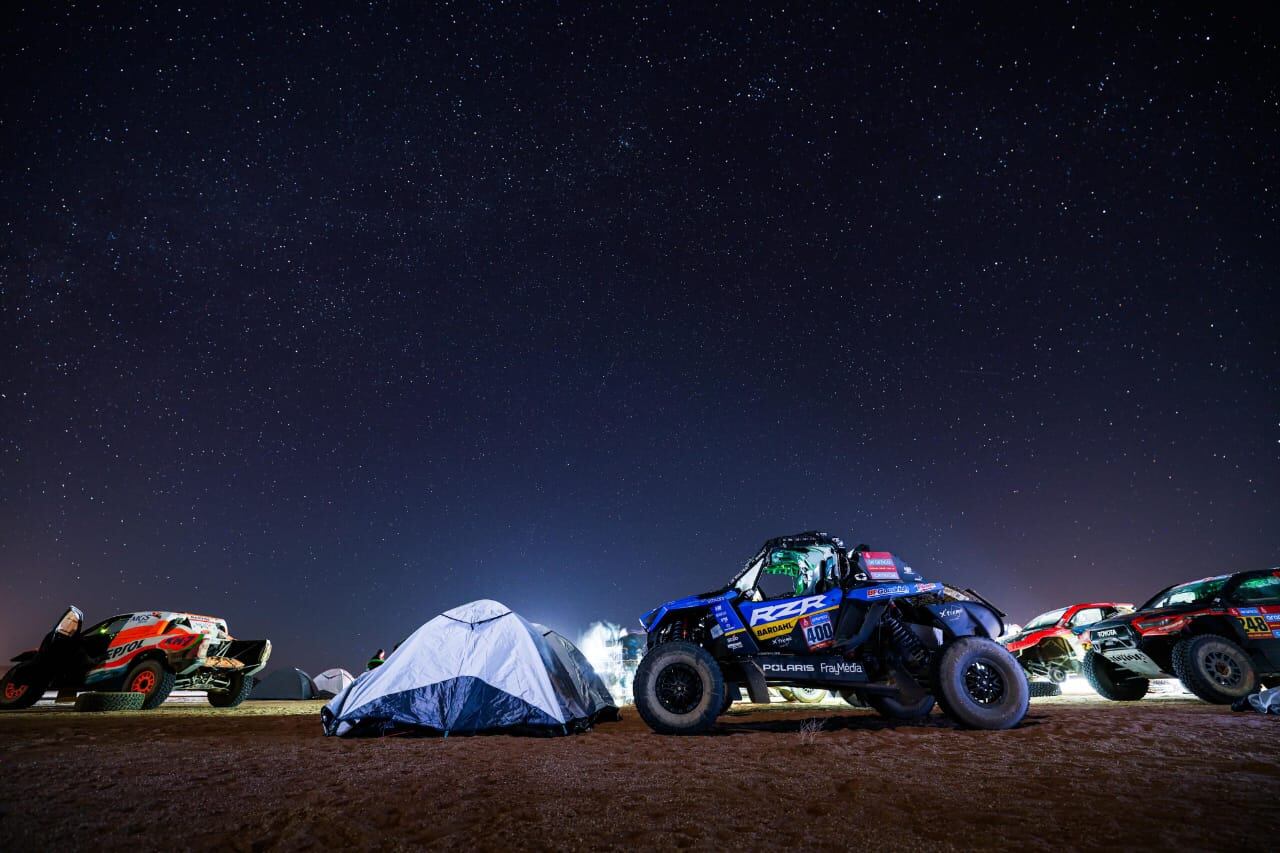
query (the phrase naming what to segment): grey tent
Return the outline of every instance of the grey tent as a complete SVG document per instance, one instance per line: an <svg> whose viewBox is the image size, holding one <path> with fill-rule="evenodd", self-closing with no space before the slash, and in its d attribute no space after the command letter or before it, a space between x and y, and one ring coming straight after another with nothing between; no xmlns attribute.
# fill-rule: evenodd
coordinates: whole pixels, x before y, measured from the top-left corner
<svg viewBox="0 0 1280 853"><path fill-rule="evenodd" d="M560 666L555 672L563 671L571 683L563 692L582 696L586 706L597 708L595 719L602 722L619 720L619 712L606 685L579 649L569 640L555 631L533 622L533 627L540 631L549 648L559 660Z"/></svg>
<svg viewBox="0 0 1280 853"><path fill-rule="evenodd" d="M301 670L295 669L276 670L257 682L248 698L256 700L308 700L317 698L313 683L309 675Z"/></svg>
<svg viewBox="0 0 1280 853"><path fill-rule="evenodd" d="M549 630L532 624L496 601L482 600L452 609L423 625L391 654L380 667L366 672L321 710L325 734L345 736L414 732L450 735L500 731L559 735L585 730L596 722L618 719L618 711L602 682L579 651L568 640Z"/></svg>

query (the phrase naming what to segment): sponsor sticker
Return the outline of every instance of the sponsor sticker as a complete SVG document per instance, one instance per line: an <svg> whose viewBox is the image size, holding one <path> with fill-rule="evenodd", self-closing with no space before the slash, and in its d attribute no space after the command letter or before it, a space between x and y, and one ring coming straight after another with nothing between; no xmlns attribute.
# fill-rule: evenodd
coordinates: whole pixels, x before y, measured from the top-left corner
<svg viewBox="0 0 1280 853"><path fill-rule="evenodd" d="M903 595L911 593L911 588L905 585L898 585L894 586L887 586L873 587L868 589L866 594L868 598L872 598L896 595Z"/></svg>
<svg viewBox="0 0 1280 853"><path fill-rule="evenodd" d="M838 661L834 662L823 662L819 665L823 674L834 675L859 674L864 672L862 665L856 662L844 661Z"/></svg>
<svg viewBox="0 0 1280 853"><path fill-rule="evenodd" d="M887 581L900 580L901 578L896 560L890 552L868 552L863 553L860 557L860 561L869 577L873 580Z"/></svg>
<svg viewBox="0 0 1280 853"><path fill-rule="evenodd" d="M1242 628L1249 637L1267 637L1272 633L1272 629L1267 620L1258 615L1239 616L1238 618Z"/></svg>
<svg viewBox="0 0 1280 853"><path fill-rule="evenodd" d="M802 673L811 674L815 672L814 664L804 664L796 663L792 664L764 663L761 668L766 672L775 673Z"/></svg>
<svg viewBox="0 0 1280 853"><path fill-rule="evenodd" d="M816 650L828 647L833 644L834 628L830 616L826 613L821 613L803 617L799 621L806 645L811 650Z"/></svg>

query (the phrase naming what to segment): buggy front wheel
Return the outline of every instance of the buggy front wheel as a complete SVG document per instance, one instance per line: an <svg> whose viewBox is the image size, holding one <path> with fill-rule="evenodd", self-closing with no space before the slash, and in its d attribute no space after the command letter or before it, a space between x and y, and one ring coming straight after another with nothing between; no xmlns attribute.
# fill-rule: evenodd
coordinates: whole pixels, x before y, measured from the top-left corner
<svg viewBox="0 0 1280 853"><path fill-rule="evenodd" d="M704 648L686 641L675 641L660 645L650 650L639 665L634 682L634 695L637 711L649 727L660 734L684 735L700 733L712 727L724 704L725 686L723 675L717 662Z"/></svg>
<svg viewBox="0 0 1280 853"><path fill-rule="evenodd" d="M996 730L1012 728L1022 721L1028 711L1029 691L1026 676L1016 660L1003 646L988 638L971 636L958 638L946 646L938 658L934 672L934 694L945 712L957 722L968 728Z"/></svg>

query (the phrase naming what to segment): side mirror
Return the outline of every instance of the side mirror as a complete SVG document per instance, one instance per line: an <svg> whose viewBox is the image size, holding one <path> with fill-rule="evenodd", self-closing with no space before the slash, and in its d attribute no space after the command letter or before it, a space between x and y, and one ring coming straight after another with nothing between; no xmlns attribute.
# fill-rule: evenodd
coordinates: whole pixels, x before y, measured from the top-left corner
<svg viewBox="0 0 1280 853"><path fill-rule="evenodd" d="M60 620L54 630L59 635L65 637L72 637L79 633L81 629L83 621L83 614L77 607L70 606Z"/></svg>

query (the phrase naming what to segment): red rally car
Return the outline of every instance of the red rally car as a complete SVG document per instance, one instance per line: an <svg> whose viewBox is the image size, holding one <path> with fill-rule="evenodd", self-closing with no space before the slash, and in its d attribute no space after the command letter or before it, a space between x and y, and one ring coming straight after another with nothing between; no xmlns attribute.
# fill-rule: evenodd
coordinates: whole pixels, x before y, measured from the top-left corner
<svg viewBox="0 0 1280 853"><path fill-rule="evenodd" d="M1133 612L1133 604L1110 602L1076 603L1075 604L1044 613L1034 618L1016 634L1003 640L1008 651L1013 654L1025 671L1029 680L1042 679L1054 684L1061 684L1070 674L1079 674L1086 649L1082 638L1085 631L1094 623Z"/></svg>

